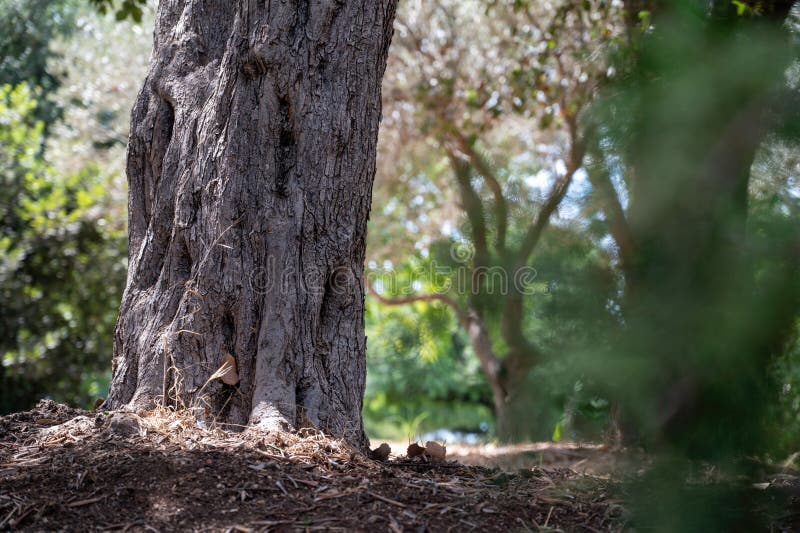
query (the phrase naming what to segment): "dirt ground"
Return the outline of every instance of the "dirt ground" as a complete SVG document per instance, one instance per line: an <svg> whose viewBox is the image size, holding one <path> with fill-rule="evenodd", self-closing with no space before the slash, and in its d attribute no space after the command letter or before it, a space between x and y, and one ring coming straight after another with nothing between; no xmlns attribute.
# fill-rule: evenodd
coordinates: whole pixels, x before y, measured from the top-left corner
<svg viewBox="0 0 800 533"><path fill-rule="evenodd" d="M429 457L392 457L386 461L373 460L314 431L279 435L237 434L198 427L190 417L167 412L139 413L86 412L43 400L36 409L0 418L0 530L237 531L307 531L318 530L405 531L610 531L624 529L626 512L610 495L611 483L604 477L578 473L564 466L548 467L534 451L539 463L508 471Z"/></svg>
<svg viewBox="0 0 800 533"><path fill-rule="evenodd" d="M395 443L388 461L372 459L311 429L294 434L234 433L200 427L190 415L165 411L134 413L88 412L43 400L35 410L0 417L0 530L45 531L311 531L315 530L444 532L457 531L622 531L628 529L629 519L617 480L647 468L647 457L630 453L612 453L596 445L536 443L513 446L449 446L444 461L425 455L408 458L405 443ZM782 502L780 514L771 521L771 531L797 531L800 526L800 482L796 473L772 473L754 491Z"/></svg>

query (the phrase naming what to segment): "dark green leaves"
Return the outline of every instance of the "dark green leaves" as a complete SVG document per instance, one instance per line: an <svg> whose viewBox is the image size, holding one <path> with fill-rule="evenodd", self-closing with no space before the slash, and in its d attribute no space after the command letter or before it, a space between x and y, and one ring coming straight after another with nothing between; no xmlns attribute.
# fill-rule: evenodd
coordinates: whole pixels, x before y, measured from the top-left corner
<svg viewBox="0 0 800 533"><path fill-rule="evenodd" d="M141 22L143 14L143 8L146 4L148 0L123 0L119 7L117 0L89 0L97 8L99 12L105 14L110 12L114 13L117 20L121 21L129 18L136 22Z"/></svg>

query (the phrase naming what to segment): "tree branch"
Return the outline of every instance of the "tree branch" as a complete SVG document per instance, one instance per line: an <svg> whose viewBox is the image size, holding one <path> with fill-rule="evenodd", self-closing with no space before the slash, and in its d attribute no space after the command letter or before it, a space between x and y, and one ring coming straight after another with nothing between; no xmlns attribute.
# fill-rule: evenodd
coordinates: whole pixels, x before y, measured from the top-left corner
<svg viewBox="0 0 800 533"><path fill-rule="evenodd" d="M634 265L636 249L634 237L627 220L626 215L609 175L605 162L601 161L589 168L588 174L590 183L598 195L604 212L610 224L610 233L617 245L620 255L621 267L626 279L626 283L634 283ZM598 146L595 151L597 158L603 158Z"/></svg>
<svg viewBox="0 0 800 533"><path fill-rule="evenodd" d="M469 318L468 314L456 300L450 296L445 294L434 293L399 297L386 297L377 292L369 281L365 279L365 285L368 292L384 305L396 306L409 304L417 302L428 302L437 301L445 304L452 308L462 326L466 328L469 324Z"/></svg>
<svg viewBox="0 0 800 533"><path fill-rule="evenodd" d="M544 230L548 226L551 216L563 199L571 183L575 173L581 166L586 149L584 139L578 139L577 129L574 117L567 116L571 139L572 139L569 159L565 175L555 182L545 202L537 214L533 222L528 228L518 254L518 265L524 265L538 243Z"/></svg>
<svg viewBox="0 0 800 533"><path fill-rule="evenodd" d="M508 222L508 205L503 193L502 187L497 177L489 164L482 155L478 153L475 148L460 132L455 132L455 136L458 142L460 150L466 155L475 169L485 180L495 199L495 214L497 230L495 242L495 248L500 256L504 258L506 251L506 238Z"/></svg>
<svg viewBox="0 0 800 533"><path fill-rule="evenodd" d="M472 170L468 162L449 146L445 145L446 150L461 193L462 206L470 223L472 234L472 242L475 248L474 267L487 267L489 262L489 255L487 237L487 231L483 206L481 199L471 184ZM479 285L478 278L479 268L474 268L471 281L472 295L478 294Z"/></svg>

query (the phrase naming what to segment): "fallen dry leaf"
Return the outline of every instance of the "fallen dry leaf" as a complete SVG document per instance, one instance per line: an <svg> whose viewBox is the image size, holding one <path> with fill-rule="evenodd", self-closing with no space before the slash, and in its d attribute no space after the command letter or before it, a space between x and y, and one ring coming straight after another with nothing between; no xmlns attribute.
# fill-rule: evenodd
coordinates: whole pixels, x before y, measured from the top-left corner
<svg viewBox="0 0 800 533"><path fill-rule="evenodd" d="M415 442L408 446L407 451L407 456L410 458L421 456L425 454L425 449L417 443Z"/></svg>
<svg viewBox="0 0 800 533"><path fill-rule="evenodd" d="M38 425L54 425L58 424L58 421L54 419L48 418L39 418L34 422Z"/></svg>
<svg viewBox="0 0 800 533"><path fill-rule="evenodd" d="M370 458L376 460L381 461L385 461L388 459L391 452L391 449L388 443L382 443L379 447L375 449L370 452Z"/></svg>
<svg viewBox="0 0 800 533"><path fill-rule="evenodd" d="M445 459L446 453L446 447L434 441L428 441L425 445L425 450L431 457L442 460Z"/></svg>

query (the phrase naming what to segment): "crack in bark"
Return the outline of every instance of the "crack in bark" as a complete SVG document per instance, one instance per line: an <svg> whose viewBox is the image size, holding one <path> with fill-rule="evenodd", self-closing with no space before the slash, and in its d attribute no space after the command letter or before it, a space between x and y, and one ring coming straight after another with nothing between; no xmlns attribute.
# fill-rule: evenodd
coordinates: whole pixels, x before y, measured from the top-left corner
<svg viewBox="0 0 800 533"><path fill-rule="evenodd" d="M279 111L280 123L278 139L278 146L276 152L276 158L275 193L279 196L284 198L288 196L288 184L290 180L290 174L295 168L297 155L294 131L294 123L291 103L287 97L279 97Z"/></svg>

